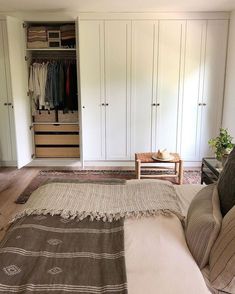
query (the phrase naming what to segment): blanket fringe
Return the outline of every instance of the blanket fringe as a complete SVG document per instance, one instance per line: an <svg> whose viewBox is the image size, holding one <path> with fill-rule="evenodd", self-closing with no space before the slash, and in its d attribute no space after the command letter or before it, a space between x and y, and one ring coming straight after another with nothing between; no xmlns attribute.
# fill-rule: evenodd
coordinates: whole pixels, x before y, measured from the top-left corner
<svg viewBox="0 0 235 294"><path fill-rule="evenodd" d="M75 211L75 212L63 210L59 210L37 209L25 209L24 211L17 213L11 222L13 222L23 217L33 215L44 215L48 214L52 216L57 215L58 215L65 219L73 219L77 218L78 220L82 220L88 217L91 221L95 220L107 222L110 222L118 220L122 218L134 218L149 217L161 215L168 216L176 215L182 222L184 221L184 217L176 212L166 209L152 210L140 211L136 211L116 213L112 213L90 212L81 212Z"/></svg>

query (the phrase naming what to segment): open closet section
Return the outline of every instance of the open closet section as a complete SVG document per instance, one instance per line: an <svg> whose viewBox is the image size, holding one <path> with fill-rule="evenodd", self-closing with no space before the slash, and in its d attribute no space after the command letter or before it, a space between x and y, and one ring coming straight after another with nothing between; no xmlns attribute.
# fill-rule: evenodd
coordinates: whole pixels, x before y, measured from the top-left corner
<svg viewBox="0 0 235 294"><path fill-rule="evenodd" d="M78 97L77 58L76 42L75 23L56 23L25 23L27 60L28 70L28 95L30 99L32 118L32 124L34 144L34 158L80 158L80 148L78 114Z"/></svg>

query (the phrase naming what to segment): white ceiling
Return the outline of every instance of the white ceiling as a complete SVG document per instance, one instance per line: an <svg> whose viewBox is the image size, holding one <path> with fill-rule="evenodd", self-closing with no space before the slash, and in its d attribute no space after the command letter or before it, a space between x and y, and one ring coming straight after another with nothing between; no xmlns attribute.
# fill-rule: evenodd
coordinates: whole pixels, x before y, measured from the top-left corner
<svg viewBox="0 0 235 294"><path fill-rule="evenodd" d="M182 11L180 12L191 11L228 11L235 10L235 0L0 0L0 12L6 12L43 11L68 11L89 12L155 12L159 11L164 12L175 12Z"/></svg>

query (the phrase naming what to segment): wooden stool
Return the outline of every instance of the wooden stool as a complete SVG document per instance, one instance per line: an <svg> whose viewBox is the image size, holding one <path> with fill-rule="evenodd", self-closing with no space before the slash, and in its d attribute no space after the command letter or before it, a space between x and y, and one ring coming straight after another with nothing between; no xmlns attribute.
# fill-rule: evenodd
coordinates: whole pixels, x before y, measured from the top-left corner
<svg viewBox="0 0 235 294"><path fill-rule="evenodd" d="M171 154L174 158L168 161L162 161L153 159L152 156L156 154L157 153L136 153L135 156L135 163L136 177L137 179L146 178L156 178L169 177L173 177L178 179L178 184L182 184L183 182L183 162L180 157L178 153L171 153ZM160 169L159 166L146 166L154 163L161 164L170 163L174 164L173 174L172 174L167 173L173 169L169 167L164 167L164 169ZM145 175L141 173L144 171L148 170L151 169L155 169L162 172L161 174L153 175Z"/></svg>

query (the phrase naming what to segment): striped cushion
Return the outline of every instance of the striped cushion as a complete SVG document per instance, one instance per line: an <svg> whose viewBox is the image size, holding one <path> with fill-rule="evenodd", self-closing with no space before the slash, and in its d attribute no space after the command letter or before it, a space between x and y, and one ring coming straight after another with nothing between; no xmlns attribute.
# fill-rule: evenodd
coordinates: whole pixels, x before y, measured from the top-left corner
<svg viewBox="0 0 235 294"><path fill-rule="evenodd" d="M213 245L219 233L221 225L222 219L222 214L221 216L217 186L214 184L207 186L201 190L200 190L191 203L189 208L187 217L186 236L187 243L190 250L200 269L204 268L208 264L210 252Z"/></svg>
<svg viewBox="0 0 235 294"><path fill-rule="evenodd" d="M209 263L210 267L210 281L212 286L217 289L230 293L235 293L235 205L228 213L227 213L222 222L222 228L220 233L211 251Z"/></svg>
<svg viewBox="0 0 235 294"><path fill-rule="evenodd" d="M235 205L235 146L228 158L224 168L220 175L218 182L218 188L220 200L221 211L223 216L225 216L228 211Z"/></svg>

